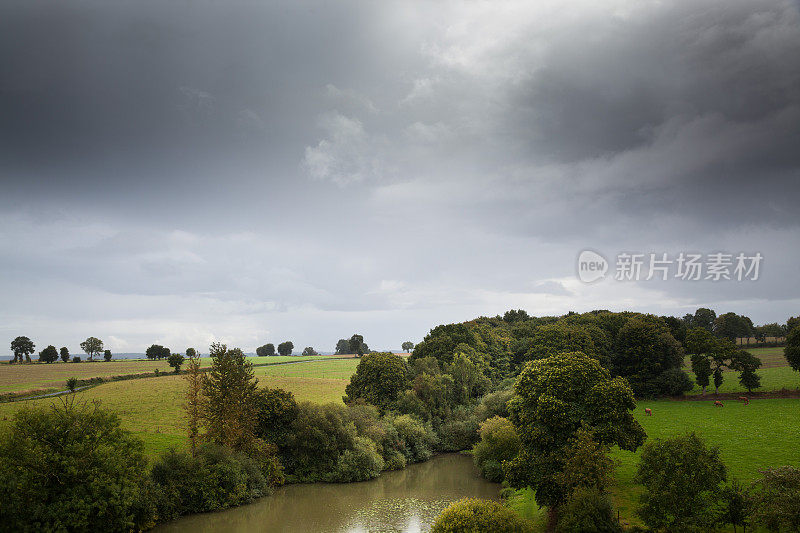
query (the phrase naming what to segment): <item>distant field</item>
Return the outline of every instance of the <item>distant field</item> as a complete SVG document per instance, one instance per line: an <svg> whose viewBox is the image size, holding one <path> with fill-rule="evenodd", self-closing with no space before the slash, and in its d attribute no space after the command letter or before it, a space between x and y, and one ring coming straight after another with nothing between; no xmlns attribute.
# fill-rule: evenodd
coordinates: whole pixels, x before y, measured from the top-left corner
<svg viewBox="0 0 800 533"><path fill-rule="evenodd" d="M762 368L783 367L788 366L788 363L784 355L784 347L752 348L742 347L747 351L759 358L762 362Z"/></svg>
<svg viewBox="0 0 800 533"><path fill-rule="evenodd" d="M76 394L77 398L88 401L100 400L103 406L117 413L122 421L122 425L144 441L147 454L152 457L171 447L182 448L187 446L185 417L183 407L186 384L182 376L165 376L106 383ZM298 401L310 401L318 403L334 402L341 403L345 388L357 364L358 359L348 359L257 367L254 370L261 387L278 387L292 392ZM42 399L0 404L0 429L8 425L13 414L20 409L30 405L48 405L62 400L58 399ZM4 365L2 369L24 367L32 371L40 366L53 369L59 366L68 367L73 364L59 365ZM252 358L254 362L290 360L303 360L297 357ZM118 363L78 363L75 368L113 366ZM129 364L149 366L152 371L159 362L131 361ZM144 372L141 366L135 366L131 373Z"/></svg>
<svg viewBox="0 0 800 533"><path fill-rule="evenodd" d="M57 389L64 390L66 379L73 377L84 379L151 372L158 370L164 372L172 371L166 360L155 361L145 360L122 360L69 363L60 362L49 364L40 363L30 364L0 364L0 393L20 392ZM255 365L314 359L326 359L332 356L273 356L271 357L251 357L247 359ZM210 358L206 357L201 359L201 366L210 366Z"/></svg>

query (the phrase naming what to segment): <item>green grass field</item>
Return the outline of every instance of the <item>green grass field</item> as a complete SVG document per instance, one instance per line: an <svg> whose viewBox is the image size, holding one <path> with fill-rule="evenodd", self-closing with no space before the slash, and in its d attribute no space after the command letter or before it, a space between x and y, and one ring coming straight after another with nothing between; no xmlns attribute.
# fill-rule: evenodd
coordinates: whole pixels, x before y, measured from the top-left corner
<svg viewBox="0 0 800 533"><path fill-rule="evenodd" d="M167 375L165 376L107 383L75 394L77 399L88 401L99 400L104 407L114 411L121 417L122 425L144 441L147 454L152 457L171 447L182 448L187 447L185 414L182 407L186 390L186 383L182 376ZM356 358L256 367L254 371L261 387L282 388L293 393L298 401L310 401L318 403L335 402L341 403L345 387L358 362ZM62 400L55 398L5 403L0 403L0 428L7 426L14 413L25 406L48 405ZM256 362L278 360L278 357L258 358ZM37 366L56 366L52 365L17 365L31 369ZM85 366L104 366L98 363ZM284 359L297 360L293 357Z"/></svg>
<svg viewBox="0 0 800 533"><path fill-rule="evenodd" d="M60 362L49 364L40 363L28 364L0 364L0 393L38 391L63 390L67 379L74 376L79 379L98 377L108 378L112 376L152 372L157 369L162 372L172 372L166 360L155 361L145 360L122 360L69 363ZM255 365L259 365L330 358L332 356L273 356L271 357L248 357L248 361ZM201 366L210 366L211 358L205 357L201 359Z"/></svg>

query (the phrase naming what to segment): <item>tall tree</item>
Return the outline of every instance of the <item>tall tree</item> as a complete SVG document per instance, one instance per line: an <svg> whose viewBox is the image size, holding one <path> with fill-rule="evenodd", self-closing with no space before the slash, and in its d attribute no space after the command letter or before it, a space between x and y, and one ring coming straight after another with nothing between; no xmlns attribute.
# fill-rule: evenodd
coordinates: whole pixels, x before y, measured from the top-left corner
<svg viewBox="0 0 800 533"><path fill-rule="evenodd" d="M199 433L202 404L202 375L200 371L200 360L193 348L188 348L187 353L188 360L187 367L187 371L185 377L187 384L186 402L184 405L187 415L188 433L192 455L195 456L199 438Z"/></svg>
<svg viewBox="0 0 800 533"><path fill-rule="evenodd" d="M89 360L93 360L93 356L100 354L103 350L103 341L95 337L88 337L85 341L80 344L81 349L87 354Z"/></svg>
<svg viewBox="0 0 800 533"><path fill-rule="evenodd" d="M796 326L791 330L787 336L786 343L784 350L784 356L791 367L796 371L800 371L800 326Z"/></svg>
<svg viewBox="0 0 800 533"><path fill-rule="evenodd" d="M60 353L60 357L63 362L68 362L70 358L70 354L68 348L66 347L61 347L59 353Z"/></svg>
<svg viewBox="0 0 800 533"><path fill-rule="evenodd" d="M520 375L514 387L514 395L509 402L510 419L517 429L522 445L521 453L512 461L506 463L504 467L511 486L517 488L530 487L534 489L536 501L541 505L557 508L568 497L558 476L564 469L568 450L576 438L578 430L582 428L592 432L595 442L604 446L616 445L625 450L634 451L645 441L645 431L630 413L635 408L634 391L623 377L612 378L609 372L595 359L580 352L567 352L528 363Z"/></svg>
<svg viewBox="0 0 800 533"><path fill-rule="evenodd" d="M229 350L225 344L213 343L210 348L212 363L210 370L202 375L203 388L201 418L206 429L205 440L244 451L250 450L254 444L257 415L255 400L257 389L257 380L254 376L252 365L241 350L237 348Z"/></svg>
<svg viewBox="0 0 800 533"><path fill-rule="evenodd" d="M17 336L11 343L11 349L14 355L12 363L18 362L22 363L24 358L26 362L31 362L30 355L34 353L35 345L27 336Z"/></svg>
<svg viewBox="0 0 800 533"><path fill-rule="evenodd" d="M400 393L408 388L408 367L406 361L400 356L388 352L384 353L374 352L363 357L345 390L346 395L344 399L345 403L361 398L383 410L387 409L390 404L395 401Z"/></svg>
<svg viewBox="0 0 800 533"><path fill-rule="evenodd" d="M695 328L700 327L709 331L713 331L713 326L716 315L715 311L707 308L698 308L693 317L691 327Z"/></svg>
<svg viewBox="0 0 800 533"><path fill-rule="evenodd" d="M335 351L335 355L344 355L349 353L350 345L348 339L340 339L337 343Z"/></svg>
<svg viewBox="0 0 800 533"><path fill-rule="evenodd" d="M753 335L753 324L750 318L730 312L718 316L714 321L713 327L713 331L716 336L735 342L737 338L744 337L749 337Z"/></svg>
<svg viewBox="0 0 800 533"><path fill-rule="evenodd" d="M349 343L349 347L350 353L359 355L359 357L363 355L364 351L362 347L364 344L363 335L355 334L350 337Z"/></svg>
<svg viewBox="0 0 800 533"><path fill-rule="evenodd" d="M273 343L266 343L268 344L264 345L265 351L265 355L268 356L274 356L276 353L275 347Z"/></svg>

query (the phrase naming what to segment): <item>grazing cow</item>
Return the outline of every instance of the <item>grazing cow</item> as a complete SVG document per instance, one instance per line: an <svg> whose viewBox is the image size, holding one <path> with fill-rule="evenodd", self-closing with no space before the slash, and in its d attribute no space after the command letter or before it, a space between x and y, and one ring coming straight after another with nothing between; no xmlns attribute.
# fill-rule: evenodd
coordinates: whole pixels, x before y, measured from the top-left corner
<svg viewBox="0 0 800 533"><path fill-rule="evenodd" d="M645 415L652 416L652 413L651 408L645 408Z"/></svg>
<svg viewBox="0 0 800 533"><path fill-rule="evenodd" d="M723 403L720 401L715 401L713 406L724 407Z"/></svg>
<svg viewBox="0 0 800 533"><path fill-rule="evenodd" d="M741 401L745 404L743 405L748 405L749 403L749 398L745 396L741 396L737 398Z"/></svg>

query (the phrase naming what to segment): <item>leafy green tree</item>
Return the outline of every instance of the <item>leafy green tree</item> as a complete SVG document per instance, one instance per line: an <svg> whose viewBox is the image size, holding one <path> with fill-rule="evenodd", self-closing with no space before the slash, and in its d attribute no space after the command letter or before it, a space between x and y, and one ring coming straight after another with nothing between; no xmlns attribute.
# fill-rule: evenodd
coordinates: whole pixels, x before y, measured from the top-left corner
<svg viewBox="0 0 800 533"><path fill-rule="evenodd" d="M794 327L787 336L786 343L784 350L784 354L785 358L791 367L796 371L800 371L800 327Z"/></svg>
<svg viewBox="0 0 800 533"><path fill-rule="evenodd" d="M104 351L104 360L108 362L109 360L110 362L112 358L112 354L111 350L107 349L105 350Z"/></svg>
<svg viewBox="0 0 800 533"><path fill-rule="evenodd" d="M469 533L473 532L490 533L528 533L533 531L532 525L509 508L496 501L491 500L463 499L452 504L443 511L436 519L430 533Z"/></svg>
<svg viewBox="0 0 800 533"><path fill-rule="evenodd" d="M400 393L408 388L409 384L408 377L409 373L407 363L401 356L388 352L374 352L364 356L359 363L354 374L346 387L344 401L348 403L360 398L384 411L397 399Z"/></svg>
<svg viewBox="0 0 800 533"><path fill-rule="evenodd" d="M349 353L350 345L348 339L340 339L337 343L335 351L335 355L344 355Z"/></svg>
<svg viewBox="0 0 800 533"><path fill-rule="evenodd" d="M34 353L35 345L28 337L22 336L17 336L11 343L11 349L14 356L11 362L14 363L18 362L22 363L24 358L26 362L31 362L30 355Z"/></svg>
<svg viewBox="0 0 800 533"><path fill-rule="evenodd" d="M760 387L760 377L755 371L762 366L762 361L747 351L740 350L732 361L730 367L734 370L740 371L739 382L743 387L747 388L749 393L753 390Z"/></svg>
<svg viewBox="0 0 800 533"><path fill-rule="evenodd" d="M121 428L118 416L102 409L97 405L80 404L71 397L51 406L20 410L15 416L10 430L0 438L0 523L6 531L127 531L145 529L153 523L144 503L148 465L144 455L142 442Z"/></svg>
<svg viewBox="0 0 800 533"><path fill-rule="evenodd" d="M698 308L693 317L691 327L696 328L703 328L710 332L713 331L714 322L717 316L713 310L706 308Z"/></svg>
<svg viewBox="0 0 800 533"><path fill-rule="evenodd" d="M197 357L197 353L195 349L196 348L191 347L186 349L185 353L187 358L192 358Z"/></svg>
<svg viewBox="0 0 800 533"><path fill-rule="evenodd" d="M293 343L290 341L286 341L279 344L277 350L280 356L287 356L291 355L294 347Z"/></svg>
<svg viewBox="0 0 800 533"><path fill-rule="evenodd" d="M349 341L349 353L357 354L359 357L363 355L364 351L362 347L364 344L364 340L362 335L354 334Z"/></svg>
<svg viewBox="0 0 800 533"><path fill-rule="evenodd" d="M599 359L600 355L591 334L586 328L579 324L560 322L552 324L546 324L536 329L532 336L523 344L524 350L518 346L514 357L513 362L520 367L527 361L541 359L562 352L581 352Z"/></svg>
<svg viewBox="0 0 800 533"><path fill-rule="evenodd" d="M637 513L649 528L670 532L703 531L711 528L717 518L714 513L720 494L721 484L726 480L726 469L719 456L719 450L715 447L709 448L695 433L650 441L644 447L634 481L643 484L646 492L640 496L641 505Z"/></svg>
<svg viewBox="0 0 800 533"><path fill-rule="evenodd" d="M753 507L752 518L755 523L762 525L771 531L800 531L800 470L791 466L783 466L778 468L772 468L761 471L762 476L753 484Z"/></svg>
<svg viewBox="0 0 800 533"><path fill-rule="evenodd" d="M85 341L80 344L81 349L87 354L89 361L93 360L94 356L102 353L103 349L103 342L99 339L95 337L88 337Z"/></svg>
<svg viewBox="0 0 800 533"><path fill-rule="evenodd" d="M632 318L620 329L615 339L613 355L609 364L612 374L627 378L636 395L652 396L668 393L660 388L661 383L659 379L662 373L674 369L678 369L683 365L684 352L682 346L671 334L666 326L659 322L638 318Z"/></svg>
<svg viewBox="0 0 800 533"><path fill-rule="evenodd" d="M446 373L453 377L453 398L456 404L466 404L473 400L481 397L488 391L491 385L491 381L484 375L479 367L463 352L457 351L451 364L447 364L445 368Z"/></svg>
<svg viewBox="0 0 800 533"><path fill-rule="evenodd" d="M256 443L254 431L257 419L256 402L257 380L254 376L252 365L241 350L237 348L229 350L225 344L215 343L210 346L210 354L212 362L210 370L202 374L201 420L206 430L203 440L247 452L252 450Z"/></svg>
<svg viewBox="0 0 800 533"><path fill-rule="evenodd" d="M622 533L622 529L614 513L609 495L596 487L578 487L570 496L560 510L555 533L580 533L584 532L601 533Z"/></svg>
<svg viewBox="0 0 800 533"><path fill-rule="evenodd" d="M70 355L69 351L67 347L62 347L59 352L61 360L65 363L69 361L70 357Z"/></svg>
<svg viewBox="0 0 800 533"><path fill-rule="evenodd" d="M748 337L752 336L754 329L753 324L750 318L730 312L718 316L714 321L713 326L713 332L718 337L725 338L733 342L738 338L743 337Z"/></svg>
<svg viewBox="0 0 800 533"><path fill-rule="evenodd" d="M47 363L52 363L58 360L58 351L53 345L49 345L43 350L39 354L39 361Z"/></svg>
<svg viewBox="0 0 800 533"><path fill-rule="evenodd" d="M786 324L786 328L785 328L787 333L791 331L796 327L800 326L800 316L796 316L798 317L791 317L788 319Z"/></svg>
<svg viewBox="0 0 800 533"><path fill-rule="evenodd" d="M167 362L168 360L168 365L174 369L174 373L179 373L180 369L183 364L185 360L184 356L176 353L177 354L172 354L168 357Z"/></svg>
<svg viewBox="0 0 800 533"><path fill-rule="evenodd" d="M479 431L480 440L472 449L473 461L483 476L490 480L498 483L503 481L504 475L501 463L514 459L520 451L520 440L511 421L505 418L495 416L481 423Z"/></svg>
<svg viewBox="0 0 800 533"><path fill-rule="evenodd" d="M742 486L736 479L733 479L730 484L723 488L721 494L722 513L719 520L723 524L731 524L734 528L734 533L737 533L737 527L742 527L744 532L750 524L750 519L752 511L752 497L747 488Z"/></svg>
<svg viewBox="0 0 800 533"><path fill-rule="evenodd" d="M264 345L266 356L273 356L276 354L275 345L271 343L266 343L268 344Z"/></svg>
<svg viewBox="0 0 800 533"><path fill-rule="evenodd" d="M305 347L302 353L303 356L314 356L319 354L315 351L313 347Z"/></svg>
<svg viewBox="0 0 800 533"><path fill-rule="evenodd" d="M754 372L752 355L739 349L728 339L715 338L711 333L702 328L693 328L687 334L686 346L691 354L692 368L696 375L697 382L703 389L705 394L705 388L708 384L708 377L713 376L716 394L723 381L723 372L724 368L744 370L748 368Z"/></svg>
<svg viewBox="0 0 800 533"><path fill-rule="evenodd" d="M645 431L633 417L631 412L635 407L634 393L624 378L612 378L609 372L595 359L580 352L570 352L527 363L514 386L515 394L509 402L510 419L514 424L521 439L522 449L519 455L505 465L506 476L512 486L517 488L530 487L536 491L536 501L541 505L555 508L565 501L567 495L558 477L565 467L566 454L581 428L591 431L598 444L606 446L616 445L625 450L635 451L646 439Z"/></svg>
<svg viewBox="0 0 800 533"><path fill-rule="evenodd" d="M404 352L410 352L414 347L414 343L410 341L406 341L402 343L401 347Z"/></svg>
<svg viewBox="0 0 800 533"><path fill-rule="evenodd" d="M577 431L573 440L565 449L565 459L563 467L555 476L556 481L561 485L562 492L569 498L575 490L582 488L587 489L595 488L601 491L605 492L611 482L615 465L614 461L609 457L609 448L595 441L593 433L585 428L581 428Z"/></svg>
<svg viewBox="0 0 800 533"><path fill-rule="evenodd" d="M158 360L165 359L169 357L171 353L170 349L161 345L153 344L147 348L145 354L148 359L154 360Z"/></svg>
<svg viewBox="0 0 800 533"><path fill-rule="evenodd" d="M78 379L75 377L71 377L67 379L66 385L69 390L74 393L78 383Z"/></svg>
<svg viewBox="0 0 800 533"><path fill-rule="evenodd" d="M284 442L291 430L291 426L298 415L298 406L292 393L278 388L263 388L258 390L255 396L255 403L257 420L256 431L256 436L266 441L278 445Z"/></svg>
<svg viewBox="0 0 800 533"><path fill-rule="evenodd" d="M465 344L474 347L478 344L479 340L469 327L465 324L449 324L447 325L440 325L432 329L421 342L416 345L410 358L411 361L424 357L433 357L438 360L440 364L451 363L453 358L455 348L460 344Z"/></svg>

